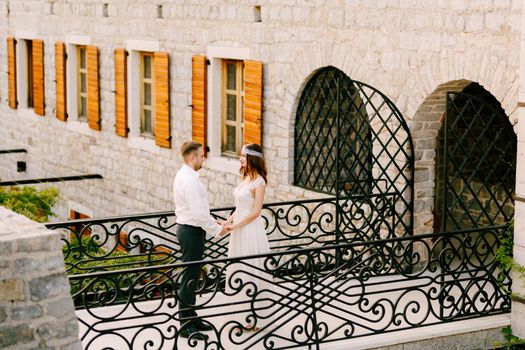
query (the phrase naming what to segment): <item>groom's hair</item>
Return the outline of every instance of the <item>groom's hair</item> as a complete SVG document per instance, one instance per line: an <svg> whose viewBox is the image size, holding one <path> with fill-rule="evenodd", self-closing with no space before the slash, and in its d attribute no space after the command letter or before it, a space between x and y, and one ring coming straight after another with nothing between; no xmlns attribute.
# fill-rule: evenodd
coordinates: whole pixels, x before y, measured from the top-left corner
<svg viewBox="0 0 525 350"><path fill-rule="evenodd" d="M193 141L186 141L181 144L180 148L181 154L184 159L189 155L194 152L203 147L204 146L200 143Z"/></svg>

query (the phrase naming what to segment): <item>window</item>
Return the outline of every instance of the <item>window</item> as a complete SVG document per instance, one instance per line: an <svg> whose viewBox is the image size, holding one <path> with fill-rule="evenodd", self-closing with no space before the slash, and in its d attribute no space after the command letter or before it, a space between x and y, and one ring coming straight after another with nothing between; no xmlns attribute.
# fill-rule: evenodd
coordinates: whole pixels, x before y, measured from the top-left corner
<svg viewBox="0 0 525 350"><path fill-rule="evenodd" d="M159 154L159 147L170 148L171 144L170 101L169 96L169 53L160 50L160 45L158 41L152 40L130 39L126 45L126 49L115 49L116 74L115 83L118 89L116 102L117 114L117 135L128 137L128 146L149 152ZM122 132L125 124L128 132Z"/></svg>
<svg viewBox="0 0 525 350"><path fill-rule="evenodd" d="M86 229L86 225L71 225L70 228L71 232L70 239L73 240L78 236L89 236L91 235L91 231L90 229ZM77 211L72 209L70 209L69 218L71 220L75 220L88 219L91 217L90 216Z"/></svg>
<svg viewBox="0 0 525 350"><path fill-rule="evenodd" d="M262 144L262 132L263 118L262 114L263 88L263 62L251 59L250 49L241 47L209 46L206 50L206 55L193 55L192 60L192 138L209 146L210 150L207 156L207 166L211 169L227 172L233 174L238 174L238 157L243 144L250 143Z"/></svg>
<svg viewBox="0 0 525 350"><path fill-rule="evenodd" d="M27 108L34 108L34 86L33 63L33 43L31 39L26 41L27 73Z"/></svg>
<svg viewBox="0 0 525 350"><path fill-rule="evenodd" d="M63 103L64 107L67 111L68 129L88 135L93 135L91 130L100 131L102 127L100 115L99 61L99 50L97 46L91 45L91 37L79 34L66 34L65 45L67 56L63 58L65 62L65 92L64 98L68 103ZM60 62L57 56L57 62Z"/></svg>
<svg viewBox="0 0 525 350"><path fill-rule="evenodd" d="M142 136L150 137L154 137L154 118L152 118L153 112L152 95L153 84L152 69L153 53L141 53L140 78L141 89L140 120L141 118L140 128Z"/></svg>
<svg viewBox="0 0 525 350"><path fill-rule="evenodd" d="M77 67L78 91L77 95L78 107L78 120L87 121L87 67L86 50L86 46L77 46Z"/></svg>
<svg viewBox="0 0 525 350"><path fill-rule="evenodd" d="M222 137L222 154L229 156L239 156L243 142L244 117L243 114L244 92L243 88L244 84L243 77L243 61L231 60L222 60L222 115L221 121Z"/></svg>
<svg viewBox="0 0 525 350"><path fill-rule="evenodd" d="M45 114L44 77L44 44L43 40L37 39L19 39L17 42L13 37L7 41L9 50L8 56L10 80L10 106L13 108L19 107L23 109L32 109L35 114L43 116ZM16 102L14 99L16 93Z"/></svg>
<svg viewBox="0 0 525 350"><path fill-rule="evenodd" d="M321 70L314 75L306 86L301 96L297 110L295 129L294 184L311 190L335 194L344 189L347 194L358 195L369 194L372 190L372 132L368 115L365 107L367 101L363 101L359 89L352 80L341 71L332 67L328 67Z"/></svg>

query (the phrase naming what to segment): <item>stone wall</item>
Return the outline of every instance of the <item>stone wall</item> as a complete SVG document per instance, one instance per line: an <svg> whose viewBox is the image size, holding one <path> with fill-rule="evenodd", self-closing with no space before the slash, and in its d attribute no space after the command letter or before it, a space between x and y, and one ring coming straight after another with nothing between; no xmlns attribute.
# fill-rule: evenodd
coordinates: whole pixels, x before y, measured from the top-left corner
<svg viewBox="0 0 525 350"><path fill-rule="evenodd" d="M525 32L521 32L520 45L522 54L520 63L519 82L519 101L517 109L519 120L517 130L517 140L518 138L517 153L516 199L515 206L514 243L513 256L517 264L525 267L525 176L522 175L525 173L525 62L523 55L525 51ZM520 297L514 299L511 306L512 314L512 325L513 333L521 338L525 338L525 302L525 280L515 273L512 288L515 295ZM521 17L522 29L525 25L525 11L522 11L522 19Z"/></svg>
<svg viewBox="0 0 525 350"><path fill-rule="evenodd" d="M81 349L78 337L78 325L71 296L69 283L65 270L63 257L58 233L48 230L44 226L12 212L0 206L0 348L8 350L39 349Z"/></svg>
<svg viewBox="0 0 525 350"><path fill-rule="evenodd" d="M251 58L264 63L263 144L270 171L267 201L299 199L318 195L293 186L293 134L297 102L308 79L316 70L330 65L339 68L351 78L372 85L393 100L409 123L414 134L414 150L424 164L416 165L415 218L416 232L430 232L425 225L432 217L433 200L428 194L433 185L434 148L427 149L435 136L425 123L439 124L439 117L433 120L416 111L438 86L462 79L479 82L498 99L511 117L517 98L521 1L477 0L443 2L419 1L382 1L305 0L275 1L177 0L155 3L148 0L91 0L77 1L55 0L0 0L0 139L4 140L2 147L27 147L28 170L23 177L38 177L100 173L105 179L57 184L65 199L58 211L59 216L65 217L72 201L91 210L96 217L172 209L172 178L180 164L177 145L191 136L191 56L205 53L211 47L247 48ZM115 135L114 78L113 49L126 46L127 39L153 39L159 42L160 50L170 53L172 139L173 147L169 149L141 150L129 146L126 139ZM63 40L67 34L88 35L100 51L100 72L102 132L78 133L55 118L54 43ZM6 37L31 32L45 41L46 117L38 117L30 110L10 110L7 105ZM203 171L201 177L209 189L212 207L233 204L232 189L239 180L235 165L227 169L218 165ZM0 176L4 179L21 176L8 158L0 158ZM261 21L255 14L255 5L260 6Z"/></svg>

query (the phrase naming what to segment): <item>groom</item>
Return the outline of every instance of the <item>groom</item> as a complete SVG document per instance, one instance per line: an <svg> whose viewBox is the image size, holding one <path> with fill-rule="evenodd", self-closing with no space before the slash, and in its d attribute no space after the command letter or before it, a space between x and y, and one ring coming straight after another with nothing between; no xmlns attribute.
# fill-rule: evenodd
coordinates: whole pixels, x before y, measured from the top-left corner
<svg viewBox="0 0 525 350"><path fill-rule="evenodd" d="M205 157L203 145L193 141L184 141L180 149L184 164L177 173L174 180L174 197L177 228L177 237L181 247L182 256L181 260L185 262L203 260L205 238L206 234L213 236L217 236L225 232L226 228L216 223L210 214L207 192L200 180L197 171L202 168ZM213 329L210 325L203 322L196 313L196 300L195 291L197 287L201 269L201 265L192 265L184 268L180 281L179 294L180 306L179 306L181 326L180 336L186 338L195 332L194 339L208 340L208 336L199 332Z"/></svg>

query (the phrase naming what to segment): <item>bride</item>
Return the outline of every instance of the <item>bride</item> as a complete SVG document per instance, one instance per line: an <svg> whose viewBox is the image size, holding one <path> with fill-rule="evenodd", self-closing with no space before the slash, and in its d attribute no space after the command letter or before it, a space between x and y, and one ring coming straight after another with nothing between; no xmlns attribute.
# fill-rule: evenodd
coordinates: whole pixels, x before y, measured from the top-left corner
<svg viewBox="0 0 525 350"><path fill-rule="evenodd" d="M261 213L264 199L267 180L267 170L261 146L253 143L244 146L241 152L240 161L241 165L240 172L242 181L234 191L235 205L235 212L223 223L230 234L228 250L228 257L232 258L241 256L263 254L271 252ZM264 317L261 311L264 307L261 301L262 295L266 291L270 292L268 283L272 276L264 272L264 258L254 258L230 264L226 270L226 294L234 296L238 305L242 305L242 312L236 313L243 315L241 323L245 324L243 328L249 330L258 330L257 324L261 324L259 318Z"/></svg>

